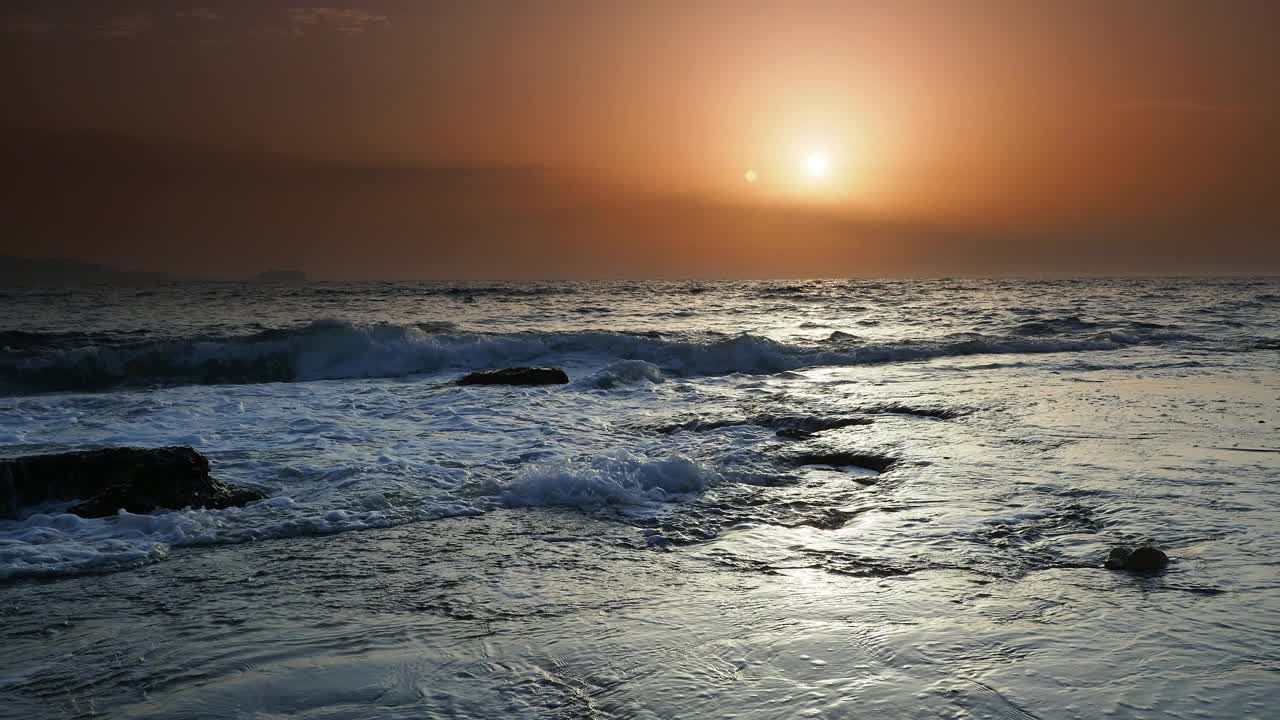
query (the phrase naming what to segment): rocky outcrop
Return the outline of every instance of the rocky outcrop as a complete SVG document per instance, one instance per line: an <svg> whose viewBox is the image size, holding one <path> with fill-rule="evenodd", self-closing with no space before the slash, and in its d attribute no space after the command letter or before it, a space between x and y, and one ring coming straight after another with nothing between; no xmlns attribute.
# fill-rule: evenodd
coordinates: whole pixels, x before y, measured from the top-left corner
<svg viewBox="0 0 1280 720"><path fill-rule="evenodd" d="M217 509L241 505L267 497L259 491L228 485L211 477L207 458L190 447L166 447L162 448L115 448L0 459L0 515L14 518L21 509L51 502L81 501L67 511L82 517L102 517L114 515L121 509L134 513L147 513L163 509L177 510L189 507Z"/></svg>
<svg viewBox="0 0 1280 720"><path fill-rule="evenodd" d="M1150 545L1143 545L1135 548L1124 546L1112 549L1104 564L1105 569L1120 570L1141 573L1158 573L1167 567L1169 559L1164 552Z"/></svg>
<svg viewBox="0 0 1280 720"><path fill-rule="evenodd" d="M506 385L525 386L538 385L565 384L569 382L568 374L562 369L556 368L517 367L496 370L472 372L457 381L459 385Z"/></svg>

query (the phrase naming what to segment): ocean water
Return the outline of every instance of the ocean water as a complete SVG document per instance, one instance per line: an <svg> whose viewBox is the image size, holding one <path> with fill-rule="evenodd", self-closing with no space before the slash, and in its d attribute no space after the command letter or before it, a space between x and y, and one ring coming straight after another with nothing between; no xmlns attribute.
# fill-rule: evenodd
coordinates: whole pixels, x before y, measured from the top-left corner
<svg viewBox="0 0 1280 720"><path fill-rule="evenodd" d="M530 283L191 284L0 289L0 456L118 445L190 445L209 456L216 477L265 490L271 498L241 509L181 511L86 520L44 506L0 522L0 717L489 718L1208 718L1275 717L1280 691L1280 279L1168 279ZM528 388L454 386L467 370L517 365L562 366L570 385ZM1150 541L1173 560L1166 573L1146 578L1099 569L1110 546Z"/></svg>

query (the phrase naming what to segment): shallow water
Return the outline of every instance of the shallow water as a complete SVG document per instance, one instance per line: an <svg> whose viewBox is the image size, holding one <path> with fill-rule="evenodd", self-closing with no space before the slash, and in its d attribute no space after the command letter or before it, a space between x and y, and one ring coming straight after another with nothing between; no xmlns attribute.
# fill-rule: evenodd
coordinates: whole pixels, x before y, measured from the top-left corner
<svg viewBox="0 0 1280 720"><path fill-rule="evenodd" d="M1262 717L1280 700L1280 575L1280 282L1269 280L961 281L509 285L313 284L296 287L226 284L7 291L0 363L0 453L111 445L191 444L209 456L217 477L265 489L273 498L246 508L83 520L51 510L0 521L1 716L522 717ZM574 382L551 388L456 387L448 382L468 369L530 363L563 365ZM1111 545L1153 540L1174 558L1168 573L1144 579L1097 568ZM808 463L840 452L888 471Z"/></svg>

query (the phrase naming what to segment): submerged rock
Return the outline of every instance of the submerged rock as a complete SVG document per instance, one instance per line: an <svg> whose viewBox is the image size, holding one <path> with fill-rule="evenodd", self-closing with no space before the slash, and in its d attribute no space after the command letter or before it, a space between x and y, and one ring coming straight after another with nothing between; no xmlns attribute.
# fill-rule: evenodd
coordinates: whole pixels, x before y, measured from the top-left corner
<svg viewBox="0 0 1280 720"><path fill-rule="evenodd" d="M776 431L776 436L784 439L795 440L804 440L812 438L816 433L798 428L783 428Z"/></svg>
<svg viewBox="0 0 1280 720"><path fill-rule="evenodd" d="M457 381L459 385L514 385L521 386L534 385L565 384L569 382L567 374L562 368L515 367L496 370L472 372Z"/></svg>
<svg viewBox="0 0 1280 720"><path fill-rule="evenodd" d="M1143 573L1151 573L1158 572L1166 568L1169 562L1167 555L1159 549L1149 545L1145 545L1135 548L1124 546L1112 549L1104 564L1105 569L1120 570Z"/></svg>
<svg viewBox="0 0 1280 720"><path fill-rule="evenodd" d="M20 509L51 502L81 501L67 511L82 517L103 517L113 515L121 509L134 513L147 513L162 509L176 510L191 507L218 509L244 504L267 497L260 491L228 485L210 477L208 459L190 447L134 448L125 447L0 459L0 495L3 499L2 516L15 517Z"/></svg>
<svg viewBox="0 0 1280 720"><path fill-rule="evenodd" d="M813 465L827 465L839 467L848 466L855 466L869 469L881 473L886 472L894 467L897 463L896 459L884 456L864 453L830 452L817 452L792 456L791 463L798 466Z"/></svg>

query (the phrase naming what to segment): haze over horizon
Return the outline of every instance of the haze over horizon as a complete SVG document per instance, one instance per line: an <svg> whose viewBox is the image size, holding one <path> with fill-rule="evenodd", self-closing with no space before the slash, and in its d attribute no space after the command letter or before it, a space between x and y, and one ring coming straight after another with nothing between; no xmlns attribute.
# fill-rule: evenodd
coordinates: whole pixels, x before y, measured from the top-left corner
<svg viewBox="0 0 1280 720"><path fill-rule="evenodd" d="M169 2L0 2L0 88L7 98L3 151L9 225L0 254L70 258L130 269L237 278L271 267L297 267L320 279L867 276L871 275L1280 273L1280 79L1272 34L1280 24L1280 5L1268 2L1031 3L994 0L962 2L477 2L464 4L381 2L321 7L278 2L175 4Z"/></svg>

